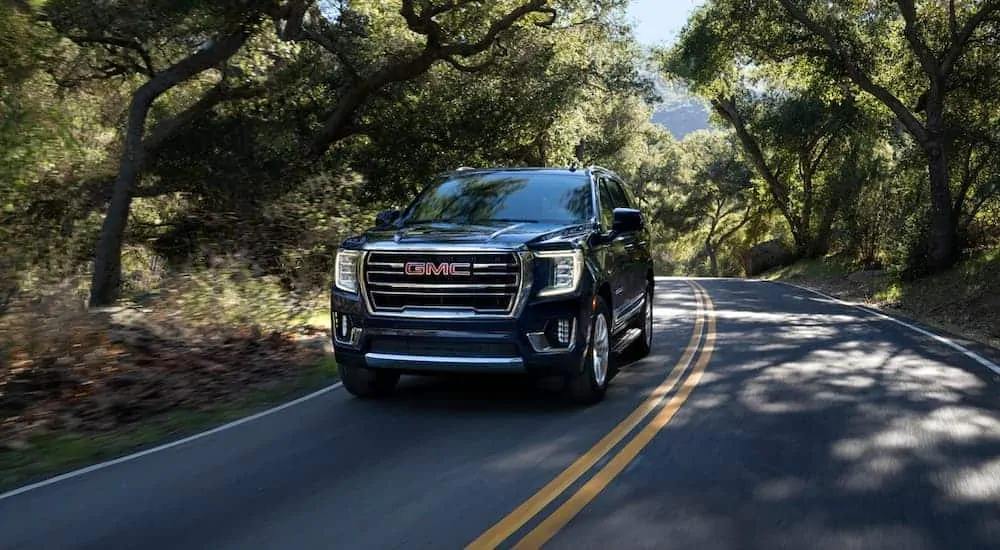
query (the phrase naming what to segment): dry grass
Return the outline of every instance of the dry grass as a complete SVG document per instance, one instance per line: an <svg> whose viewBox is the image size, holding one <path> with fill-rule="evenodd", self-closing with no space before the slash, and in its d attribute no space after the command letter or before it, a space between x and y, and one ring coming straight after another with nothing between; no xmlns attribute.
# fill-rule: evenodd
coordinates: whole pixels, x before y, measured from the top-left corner
<svg viewBox="0 0 1000 550"><path fill-rule="evenodd" d="M88 312L78 285L68 282L18 296L0 319L0 470L41 462L62 467L102 455L137 443L125 433L153 434L146 428L168 416L186 418L184 426L192 427L227 416L228 410L242 410L248 402L268 404L294 391L327 383L337 375L329 360L327 329L310 326L307 320L319 318L312 302L293 300L269 281L250 278L237 285L232 273L213 272L187 275L162 281L159 293L144 298L142 307L121 307L99 312ZM28 471L37 475L49 470L30 467ZM58 460L72 448L72 459ZM3 479L21 479L5 471Z"/></svg>

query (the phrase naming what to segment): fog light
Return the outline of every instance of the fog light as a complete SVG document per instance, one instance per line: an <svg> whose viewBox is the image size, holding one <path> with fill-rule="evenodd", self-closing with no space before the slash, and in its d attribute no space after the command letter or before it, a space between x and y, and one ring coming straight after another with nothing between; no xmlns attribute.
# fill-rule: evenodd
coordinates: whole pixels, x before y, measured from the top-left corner
<svg viewBox="0 0 1000 550"><path fill-rule="evenodd" d="M569 319L559 319L557 326L557 340L559 344L564 345L568 345L570 341L570 323Z"/></svg>
<svg viewBox="0 0 1000 550"><path fill-rule="evenodd" d="M338 334L341 340L347 340L349 333L350 326L350 322L348 316L343 314L338 314L339 319L340 321L338 330Z"/></svg>
<svg viewBox="0 0 1000 550"><path fill-rule="evenodd" d="M576 320L572 317L548 320L543 331L527 333L528 340L535 351L539 353L567 353L576 348Z"/></svg>
<svg viewBox="0 0 1000 550"><path fill-rule="evenodd" d="M334 331L335 343L350 346L356 346L359 344L363 329L355 325L349 314L337 313L334 318Z"/></svg>

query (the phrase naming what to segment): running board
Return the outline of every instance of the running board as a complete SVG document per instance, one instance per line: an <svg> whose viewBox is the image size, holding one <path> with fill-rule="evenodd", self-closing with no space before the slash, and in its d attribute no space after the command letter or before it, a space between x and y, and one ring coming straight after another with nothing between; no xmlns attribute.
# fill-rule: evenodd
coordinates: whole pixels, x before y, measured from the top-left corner
<svg viewBox="0 0 1000 550"><path fill-rule="evenodd" d="M627 331L618 341L615 345L612 350L616 354L621 352L639 338L642 334L642 330L638 328L632 328Z"/></svg>

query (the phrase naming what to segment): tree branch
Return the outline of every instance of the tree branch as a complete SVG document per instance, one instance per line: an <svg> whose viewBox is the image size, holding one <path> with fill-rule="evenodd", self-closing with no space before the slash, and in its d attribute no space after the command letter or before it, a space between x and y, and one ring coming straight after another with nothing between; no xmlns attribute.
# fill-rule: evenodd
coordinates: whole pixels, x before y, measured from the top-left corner
<svg viewBox="0 0 1000 550"><path fill-rule="evenodd" d="M176 135L178 131L204 113L222 103L260 97L266 92L266 88L259 86L245 86L232 88L222 83L213 88L196 102L177 114L158 122L147 134L143 141L143 147L147 154L157 151L170 139Z"/></svg>
<svg viewBox="0 0 1000 550"><path fill-rule="evenodd" d="M755 217L752 212L752 205L749 200L745 208L742 220L735 226L718 238L716 247L720 245L737 233L738 231L744 227Z"/></svg>
<svg viewBox="0 0 1000 550"><path fill-rule="evenodd" d="M302 27L298 33L301 38L314 43L318 45L336 57L341 65L352 79L356 80L360 78L360 74L354 65L336 45L325 36L312 30Z"/></svg>
<svg viewBox="0 0 1000 550"><path fill-rule="evenodd" d="M510 28L521 19L533 13L545 13L550 15L550 21L537 23L541 26L551 26L556 19L556 10L547 7L548 0L531 0L510 11L503 17L493 22L484 36L476 42L470 43L459 43L442 46L441 51L444 56L459 56L468 57L482 52L489 48L500 34Z"/></svg>
<svg viewBox="0 0 1000 550"><path fill-rule="evenodd" d="M939 70L939 65L937 57L927 44L917 27L917 15L914 0L896 0L899 7L905 23L904 34L916 54L919 61L928 75L937 75Z"/></svg>
<svg viewBox="0 0 1000 550"><path fill-rule="evenodd" d="M956 9L955 0L949 0L949 25L950 35L952 42L956 41L958 38L958 26Z"/></svg>
<svg viewBox="0 0 1000 550"><path fill-rule="evenodd" d="M396 60L367 77L359 80L349 87L339 101L336 109L329 114L307 153L307 158L315 158L322 154L335 142L353 134L347 130L352 127L358 110L374 95L389 84L411 80L427 72L437 62L443 60L459 70L470 71L482 70L486 66L468 66L461 64L458 58L468 58L483 52L494 46L499 36L525 17L533 13L548 13L553 15L547 25L555 21L555 10L547 6L549 0L530 0L520 5L492 23L485 35L475 42L447 44L441 42L440 26L430 17L473 3L478 0L450 1L417 14L412 0L403 0L399 13L403 16L410 30L427 37L421 53L401 61Z"/></svg>
<svg viewBox="0 0 1000 550"><path fill-rule="evenodd" d="M453 56L445 57L444 61L457 70L468 73L479 73L495 65L496 61L496 57L491 57L484 62L476 65L465 65L463 64Z"/></svg>
<svg viewBox="0 0 1000 550"><path fill-rule="evenodd" d="M847 75L861 88L875 97L890 109L913 136L922 144L929 140L929 135L926 128L900 100L886 88L875 83L869 75L852 59L844 46L834 35L830 28L813 19L799 6L793 0L778 0L792 18L797 21L813 34L821 38L829 50L828 57L840 62Z"/></svg>
<svg viewBox="0 0 1000 550"><path fill-rule="evenodd" d="M962 214L969 191L993 157L993 147L988 145L986 150L980 157L974 166L972 162L975 146L974 144L970 144L964 162L960 187L956 196L953 211L956 218Z"/></svg>
<svg viewBox="0 0 1000 550"><path fill-rule="evenodd" d="M980 8L966 23L955 37L942 59L940 65L940 73L943 77L949 75L958 59L964 53L967 46L976 31L985 22L1000 9L1000 3L996 0L986 0L985 5Z"/></svg>
<svg viewBox="0 0 1000 550"><path fill-rule="evenodd" d="M126 49L136 52L143 61L144 67L137 67L141 73L151 78L156 76L157 73L151 56L147 50L137 40L133 40L121 38L92 35L85 35L81 36L67 36L68 39L78 44L98 44Z"/></svg>
<svg viewBox="0 0 1000 550"><path fill-rule="evenodd" d="M777 206L788 222L793 232L797 232L798 220L789 207L789 189L779 180L779 174L774 171L768 163L758 141L749 131L733 100L719 96L712 99L711 103L716 112L731 124L732 124L746 152L758 173L767 185Z"/></svg>

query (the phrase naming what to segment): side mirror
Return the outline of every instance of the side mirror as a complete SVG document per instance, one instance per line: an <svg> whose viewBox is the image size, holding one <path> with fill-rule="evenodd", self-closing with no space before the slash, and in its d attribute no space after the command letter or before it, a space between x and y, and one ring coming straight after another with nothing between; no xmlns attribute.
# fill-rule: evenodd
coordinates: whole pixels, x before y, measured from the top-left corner
<svg viewBox="0 0 1000 550"><path fill-rule="evenodd" d="M382 227L391 225L400 217L400 211L395 209L380 211L376 216L376 225Z"/></svg>
<svg viewBox="0 0 1000 550"><path fill-rule="evenodd" d="M638 231L643 228L644 222L642 214L639 210L628 208L616 208L613 210L612 227L612 231L616 233L628 233Z"/></svg>

